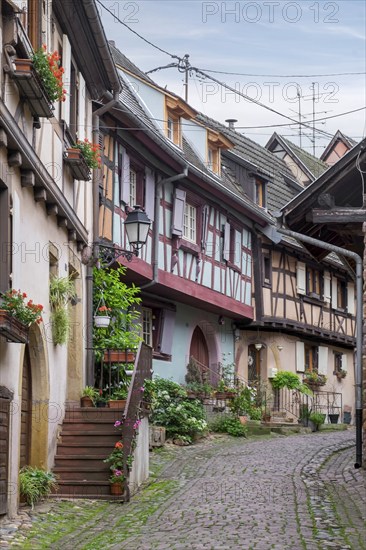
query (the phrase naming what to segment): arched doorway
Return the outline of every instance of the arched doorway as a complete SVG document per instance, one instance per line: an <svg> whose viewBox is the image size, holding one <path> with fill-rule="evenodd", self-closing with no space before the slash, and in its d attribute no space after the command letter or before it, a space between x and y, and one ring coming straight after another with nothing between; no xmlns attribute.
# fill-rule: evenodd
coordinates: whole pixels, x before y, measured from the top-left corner
<svg viewBox="0 0 366 550"><path fill-rule="evenodd" d="M207 343L204 335L200 327L198 325L194 331L192 337L190 349L190 357L194 357L198 363L208 368L209 366L209 355Z"/></svg>
<svg viewBox="0 0 366 550"><path fill-rule="evenodd" d="M30 464L31 436L32 410L32 389L31 368L29 352L28 346L26 346L23 362L22 381L21 412L21 430L20 453L20 467Z"/></svg>
<svg viewBox="0 0 366 550"><path fill-rule="evenodd" d="M248 345L248 384L260 381L261 353L261 349L257 350L254 344Z"/></svg>

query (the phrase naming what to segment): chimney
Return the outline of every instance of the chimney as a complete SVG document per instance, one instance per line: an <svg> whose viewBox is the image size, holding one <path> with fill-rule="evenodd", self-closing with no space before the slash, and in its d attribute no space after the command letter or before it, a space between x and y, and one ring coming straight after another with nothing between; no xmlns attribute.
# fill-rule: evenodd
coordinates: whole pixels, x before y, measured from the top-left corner
<svg viewBox="0 0 366 550"><path fill-rule="evenodd" d="M229 129L234 130L235 128L235 123L239 121L236 119L227 119L224 121L228 123L228 125Z"/></svg>

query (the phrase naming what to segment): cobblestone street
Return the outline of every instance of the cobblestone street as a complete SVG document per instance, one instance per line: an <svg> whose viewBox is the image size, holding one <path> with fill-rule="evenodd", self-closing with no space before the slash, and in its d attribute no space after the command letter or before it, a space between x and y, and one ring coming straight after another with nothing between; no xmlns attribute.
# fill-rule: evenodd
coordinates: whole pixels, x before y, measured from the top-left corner
<svg viewBox="0 0 366 550"><path fill-rule="evenodd" d="M353 469L355 433L352 429L344 432L317 433L304 435L280 436L242 440L224 437L206 440L191 447L172 447L154 454L151 465L154 473L148 486L128 504L120 504L91 501L56 501L38 507L32 517L33 525L31 529L20 528L15 536L5 536L0 547L18 547L26 549L69 549L98 550L102 549L167 550L226 550L233 549L252 550L289 550L333 548L359 550L366 549L366 472Z"/></svg>

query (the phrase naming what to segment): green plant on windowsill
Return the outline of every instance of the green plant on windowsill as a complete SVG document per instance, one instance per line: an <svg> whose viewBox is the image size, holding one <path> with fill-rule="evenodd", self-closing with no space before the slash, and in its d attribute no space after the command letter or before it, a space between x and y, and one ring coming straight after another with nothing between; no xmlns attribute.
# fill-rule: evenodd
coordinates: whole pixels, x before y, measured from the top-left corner
<svg viewBox="0 0 366 550"><path fill-rule="evenodd" d="M19 488L20 494L33 509L35 504L44 497L48 496L52 490L56 489L56 476L51 472L36 467L26 466L19 471Z"/></svg>
<svg viewBox="0 0 366 550"><path fill-rule="evenodd" d="M305 371L305 377L303 380L304 384L308 384L310 386L321 386L325 385L327 381L327 377L314 371Z"/></svg>
<svg viewBox="0 0 366 550"><path fill-rule="evenodd" d="M338 380L344 379L347 375L347 371L343 369L339 369L341 370L334 371L334 375L336 376Z"/></svg>
<svg viewBox="0 0 366 550"><path fill-rule="evenodd" d="M111 400L126 400L128 395L128 389L125 387L117 387L112 389L111 394L109 398Z"/></svg>

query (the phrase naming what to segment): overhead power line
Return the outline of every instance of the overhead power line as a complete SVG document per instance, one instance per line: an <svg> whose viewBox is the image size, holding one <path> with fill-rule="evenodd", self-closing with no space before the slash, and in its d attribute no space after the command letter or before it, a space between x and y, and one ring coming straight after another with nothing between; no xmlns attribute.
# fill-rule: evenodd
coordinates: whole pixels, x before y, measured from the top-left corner
<svg viewBox="0 0 366 550"><path fill-rule="evenodd" d="M209 73L218 74L237 76L260 77L286 78L308 78L319 77L317 78L324 77L342 76L359 75L365 75L366 72L351 72L339 73L317 74L306 74L308 75L300 74L291 74L287 75L281 74L261 74L247 73L233 72L217 70L205 69L201 69L204 71Z"/></svg>

